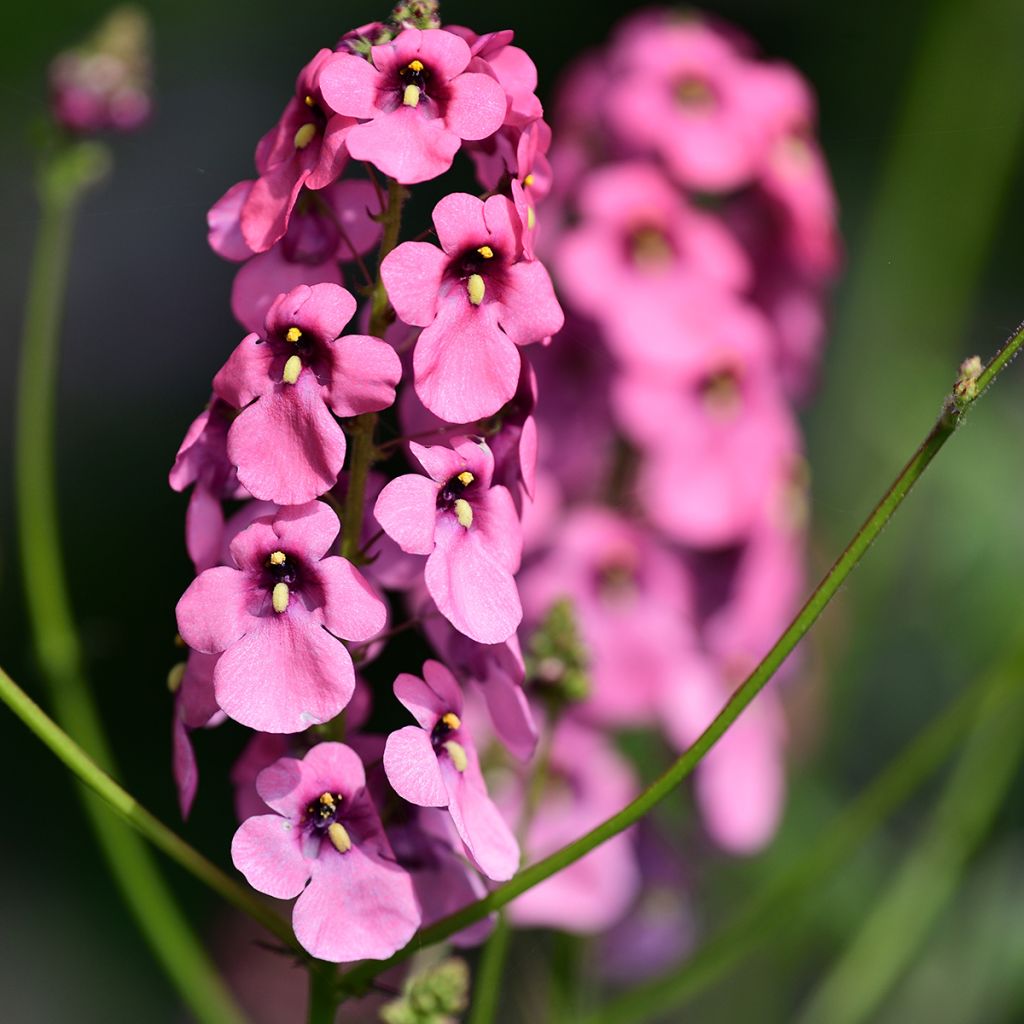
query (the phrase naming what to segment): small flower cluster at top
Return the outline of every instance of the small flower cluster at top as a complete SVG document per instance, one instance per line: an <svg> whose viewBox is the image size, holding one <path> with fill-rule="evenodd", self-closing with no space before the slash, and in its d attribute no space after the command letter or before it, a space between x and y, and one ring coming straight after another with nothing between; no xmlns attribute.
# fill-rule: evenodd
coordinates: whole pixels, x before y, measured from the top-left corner
<svg viewBox="0 0 1024 1024"><path fill-rule="evenodd" d="M522 614L516 578L522 550L521 508L534 471L533 376L523 348L547 341L564 323L548 274L533 252L536 202L546 189L548 131L535 93L536 69L507 31L484 35L438 23L435 4L410 3L318 52L300 72L282 117L255 147L255 177L234 185L209 211L209 244L238 266L231 307L247 333L215 374L210 402L188 430L170 475L172 488L190 489L185 540L197 574L177 605L178 633L191 651L171 679L175 694L174 767L184 814L194 798L198 774L190 733L228 718L256 731L233 772L240 826L231 845L234 863L257 890L282 899L298 897L292 916L297 938L313 956L338 962L387 957L408 942L415 930L481 895L485 878L509 879L521 859L514 833L489 796L472 736L478 720L523 759L531 755L538 734L522 690L523 664L515 638ZM444 176L460 151L470 157L484 194L447 193L433 206L433 229L400 243L400 218L407 187ZM435 655L392 671L415 628ZM376 720L412 721L382 736L366 727L372 709ZM461 935L462 942L480 941L486 922Z"/></svg>
<svg viewBox="0 0 1024 1024"><path fill-rule="evenodd" d="M124 6L113 9L90 37L77 47L60 53L51 63L48 73L52 115L58 124L75 135L91 135L108 131L129 132L136 130L149 119L151 111L151 91L150 28L147 16L136 7Z"/></svg>
<svg viewBox="0 0 1024 1024"><path fill-rule="evenodd" d="M808 395L824 333L826 292L839 264L835 204L827 170L814 137L815 106L808 84L789 66L757 59L750 43L734 30L695 14L647 11L622 21L607 48L583 57L562 82L553 106L555 188L539 209L544 231L538 242L566 305L567 327L534 362L543 399L536 416L542 447L519 584L525 611L524 636L540 625L548 644L530 653L539 678L557 680L587 665L591 692L556 726L555 765L581 799L545 798L524 843L531 860L605 818L637 791L635 777L609 740L610 729L658 727L675 748L684 749L696 739L791 619L802 596L807 477L793 402ZM726 850L751 853L773 836L783 803L785 727L778 690L766 690L700 764L695 781L697 803L711 837ZM656 915L666 916L657 843L621 836L512 904L510 915L521 922L595 932L621 920L647 889ZM620 952L638 970L637 957L619 926ZM575 898L584 885L605 894L600 901ZM679 884L678 848L666 862ZM672 951L667 940L647 968Z"/></svg>

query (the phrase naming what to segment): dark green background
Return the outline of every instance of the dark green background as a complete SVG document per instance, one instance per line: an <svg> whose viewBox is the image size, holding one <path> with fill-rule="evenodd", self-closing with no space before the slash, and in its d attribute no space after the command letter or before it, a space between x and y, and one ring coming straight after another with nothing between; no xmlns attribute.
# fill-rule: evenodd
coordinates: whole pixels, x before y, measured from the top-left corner
<svg viewBox="0 0 1024 1024"><path fill-rule="evenodd" d="M166 472L185 427L207 397L209 377L241 335L226 305L233 270L206 249L204 211L233 181L250 175L253 146L282 108L301 63L343 31L385 12L370 3L185 3L151 5L156 37L156 118L136 136L115 141L116 171L81 211L66 310L59 418L61 511L72 591L97 692L129 789L162 818L178 821L169 766L170 700L163 681L172 658L173 604L190 579L181 536L185 501L166 487ZM814 484L813 565L824 569L927 429L963 355L990 354L1024 314L1019 240L1024 221L1020 155L1024 93L1019 60L1024 6L1009 1L868 3L733 2L707 8L749 30L768 55L796 63L819 91L822 141L834 171L849 254L821 389L805 417ZM997 656L1020 617L1024 559L1021 376L1016 366L954 440L825 618L811 643L808 683L796 703L795 790L779 851L797 850L914 730ZM172 991L143 947L100 864L65 773L23 728L1 713L0 746L5 812L0 841L0 999L5 1022L181 1020ZM45 113L44 63L88 31L105 5L69 2L7 6L0 44L0 175L2 179L0 440L0 660L34 695L40 692L28 648L11 520L10 413L28 258L34 230L32 125ZM1019 883L1024 821L1019 783L956 901L921 954L917 972L886 1011L907 1020L1024 1020L1024 894ZM881 884L914 842L919 818L912 808L828 887L806 943L758 960L745 984L707 997L686 1019L782 1021L844 943ZM603 40L624 7L567 1L544 5L444 4L446 19L485 31L511 26L539 66L544 98L568 57ZM198 738L203 780L188 838L224 864L234 823L223 777L243 733L230 727ZM735 908L783 856L724 870L693 896L704 924ZM962 969L990 972L973 1003L952 994L973 922L993 950ZM212 924L221 910L193 883L168 869L197 922Z"/></svg>

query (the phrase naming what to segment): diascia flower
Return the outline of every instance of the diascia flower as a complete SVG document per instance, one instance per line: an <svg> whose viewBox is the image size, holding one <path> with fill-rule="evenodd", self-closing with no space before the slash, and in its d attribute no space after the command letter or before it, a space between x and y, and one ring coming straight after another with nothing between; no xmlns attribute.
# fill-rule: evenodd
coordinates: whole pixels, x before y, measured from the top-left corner
<svg viewBox="0 0 1024 1024"><path fill-rule="evenodd" d="M293 925L297 940L312 956L334 962L387 958L407 943L421 922L410 875L398 865L366 786L364 767L353 750L339 743L321 743L311 749L302 760L284 757L262 771L257 780L258 794L274 813L250 817L238 828L232 843L232 861L256 890L283 900L299 896L293 911Z"/></svg>
<svg viewBox="0 0 1024 1024"><path fill-rule="evenodd" d="M416 392L425 406L438 417L452 423L468 423L495 413L515 395L520 375L519 346L543 340L561 328L564 318L543 263L525 258L522 236L523 226L512 200L494 195L485 201L461 192L444 197L433 209L433 222L442 248L427 243L407 241L391 252L382 263L381 274L391 302L399 318L407 324L424 327L414 350L413 363Z"/></svg>
<svg viewBox="0 0 1024 1024"><path fill-rule="evenodd" d="M464 40L446 30L405 28L393 41L371 48L371 62L347 53L334 54L323 66L318 83L329 106L362 122L349 130L345 142L352 158L372 162L380 171L406 185L432 179L448 170L463 140L477 140L492 135L504 122L507 106L505 92L491 75L467 70L473 55Z"/></svg>
<svg viewBox="0 0 1024 1024"><path fill-rule="evenodd" d="M272 733L298 732L334 717L348 704L354 689L354 673L350 654L338 638L365 642L384 628L387 608L348 560L328 554L339 532L339 519L327 505L312 501L257 520L231 541L230 552L235 566L217 566L199 574L177 604L178 630L190 648L207 654L222 653L214 669L214 690L217 704L229 717L251 728Z"/></svg>
<svg viewBox="0 0 1024 1024"><path fill-rule="evenodd" d="M227 439L228 459L237 467L238 479L255 497L281 504L301 504L329 491L335 484L344 461L346 446L344 433L330 412L347 417L391 406L401 374L401 362L393 349L379 338L357 335L338 337L357 309L355 299L341 286L326 283L295 288L278 298L267 314L264 339L251 333L237 347L214 379L215 393L243 412L232 422Z"/></svg>
<svg viewBox="0 0 1024 1024"><path fill-rule="evenodd" d="M384 767L390 784L402 798L422 807L447 807L461 839L479 867L491 879L499 881L510 879L519 865L519 849L514 837L488 795L471 735L463 722L463 697L455 678L440 662L428 661L423 666L424 679L403 672L394 683L394 694L420 724L403 728L389 735L384 753Z"/></svg>
<svg viewBox="0 0 1024 1024"><path fill-rule="evenodd" d="M492 486L493 457L487 445L467 438L456 438L453 447L410 445L411 452L430 476L407 473L383 487L373 512L385 532L407 553L428 556L424 572L427 589L442 614L463 634L482 644L504 643L515 631L523 615L513 574L519 567L522 543L521 527L511 495L505 487Z"/></svg>

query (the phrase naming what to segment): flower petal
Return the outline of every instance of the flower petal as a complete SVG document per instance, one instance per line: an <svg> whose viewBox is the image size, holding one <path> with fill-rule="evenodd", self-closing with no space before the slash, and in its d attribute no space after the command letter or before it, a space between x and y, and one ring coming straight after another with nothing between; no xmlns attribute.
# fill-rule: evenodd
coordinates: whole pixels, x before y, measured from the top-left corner
<svg viewBox="0 0 1024 1024"><path fill-rule="evenodd" d="M302 855L298 834L293 823L286 818L275 814L249 817L235 833L231 846L232 862L257 891L281 899L290 899L301 893L310 875L310 865Z"/></svg>
<svg viewBox="0 0 1024 1024"><path fill-rule="evenodd" d="M386 775L391 786L402 799L422 807L447 807L448 796L430 737L425 729L414 726L408 726L389 734L385 748L383 762Z"/></svg>

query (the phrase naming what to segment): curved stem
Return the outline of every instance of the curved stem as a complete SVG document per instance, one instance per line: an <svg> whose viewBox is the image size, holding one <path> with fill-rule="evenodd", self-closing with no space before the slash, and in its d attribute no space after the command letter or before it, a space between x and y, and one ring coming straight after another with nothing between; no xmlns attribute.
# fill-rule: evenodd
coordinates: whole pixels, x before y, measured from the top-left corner
<svg viewBox="0 0 1024 1024"><path fill-rule="evenodd" d="M0 698L79 780L143 836L188 872L237 908L257 921L295 952L304 955L288 924L248 890L238 883L186 842L141 805L115 781L65 732L0 668Z"/></svg>
<svg viewBox="0 0 1024 1024"><path fill-rule="evenodd" d="M377 974L409 958L417 950L443 940L512 901L516 897L585 856L590 851L635 824L689 776L702 759L754 699L809 630L906 497L929 464L957 428L983 389L947 398L937 422L778 641L736 691L705 731L661 777L624 809L573 842L527 868L487 896L420 930L406 947L386 961L360 964L340 978L343 993L360 993ZM1024 324L1020 325L977 379L987 386L1010 361L1024 343Z"/></svg>
<svg viewBox="0 0 1024 1024"><path fill-rule="evenodd" d="M908 799L939 769L975 720L978 706L995 684L991 675L981 675L956 699L934 717L812 844L782 875L750 900L736 917L708 939L682 966L627 989L585 1018L585 1024L636 1024L677 1012L755 950L769 942L803 908L810 893L892 813ZM1019 648L1006 663L1018 665L1024 660L1024 647Z"/></svg>
<svg viewBox="0 0 1024 1024"><path fill-rule="evenodd" d="M74 216L83 193L107 170L107 152L90 143L76 143L58 150L39 170L41 218L30 274L17 398L15 451L16 503L22 570L36 655L49 688L56 716L108 767L114 762L82 669L83 661L68 597L60 548L55 462L55 402L59 356L59 329L68 272ZM244 1020L163 881L144 843L110 816L102 804L83 794L86 812L115 883L161 965L197 1018L215 1024Z"/></svg>

